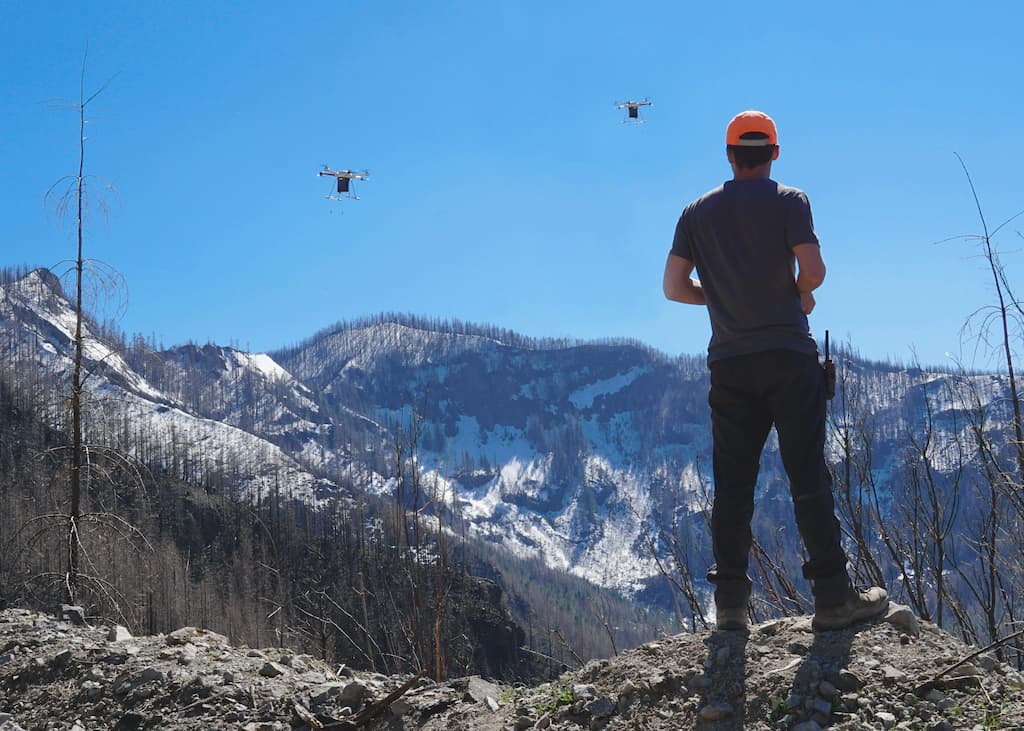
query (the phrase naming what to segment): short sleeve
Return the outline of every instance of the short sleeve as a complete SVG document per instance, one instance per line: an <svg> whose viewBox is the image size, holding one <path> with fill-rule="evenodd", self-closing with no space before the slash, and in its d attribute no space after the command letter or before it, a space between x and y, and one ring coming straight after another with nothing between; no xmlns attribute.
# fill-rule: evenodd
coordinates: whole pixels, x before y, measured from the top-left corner
<svg viewBox="0 0 1024 731"><path fill-rule="evenodd" d="M804 192L795 189L787 198L786 244L791 248L799 244L812 243L818 244L819 241L814 229L813 219L808 198Z"/></svg>
<svg viewBox="0 0 1024 731"><path fill-rule="evenodd" d="M691 207L688 206L681 215L677 223L670 253L677 256L684 258L690 261L694 261L694 257L692 249L692 218Z"/></svg>

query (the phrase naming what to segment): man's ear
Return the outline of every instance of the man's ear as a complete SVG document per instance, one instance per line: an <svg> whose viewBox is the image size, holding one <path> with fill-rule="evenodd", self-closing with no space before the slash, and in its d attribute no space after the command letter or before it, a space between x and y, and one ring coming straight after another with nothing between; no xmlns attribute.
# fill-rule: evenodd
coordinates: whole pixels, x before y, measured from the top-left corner
<svg viewBox="0 0 1024 731"><path fill-rule="evenodd" d="M779 146L776 145L773 152L772 159L773 161L778 159L779 155L779 150L780 150Z"/></svg>
<svg viewBox="0 0 1024 731"><path fill-rule="evenodd" d="M728 161L731 165L735 163L733 150L731 149L727 146L727 157Z"/></svg>

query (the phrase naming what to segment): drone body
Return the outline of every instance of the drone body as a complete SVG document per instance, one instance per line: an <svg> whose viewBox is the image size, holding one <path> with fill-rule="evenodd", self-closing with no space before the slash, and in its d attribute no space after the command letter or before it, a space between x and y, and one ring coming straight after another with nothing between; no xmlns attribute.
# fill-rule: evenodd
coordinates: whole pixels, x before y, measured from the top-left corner
<svg viewBox="0 0 1024 731"><path fill-rule="evenodd" d="M358 200L358 196L350 191L351 183L352 180L366 180L369 176L369 171L353 171L348 169L335 171L324 165L324 169L316 174L319 176L328 176L336 178L336 193L326 195L325 198L338 201L348 198Z"/></svg>
<svg viewBox="0 0 1024 731"><path fill-rule="evenodd" d="M641 124L646 123L640 116L640 108L644 106L653 106L653 104L646 96L642 100L636 101L629 100L624 102L616 102L614 106L618 109L627 109L627 116L623 121L624 123Z"/></svg>

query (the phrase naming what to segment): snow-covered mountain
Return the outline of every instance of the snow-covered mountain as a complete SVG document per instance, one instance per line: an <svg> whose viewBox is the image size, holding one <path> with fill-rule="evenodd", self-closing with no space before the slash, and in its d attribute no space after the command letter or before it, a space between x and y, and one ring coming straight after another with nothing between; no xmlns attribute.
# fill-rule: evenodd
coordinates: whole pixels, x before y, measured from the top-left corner
<svg viewBox="0 0 1024 731"><path fill-rule="evenodd" d="M600 584L626 591L641 591L660 576L656 559L667 560L669 548L659 534L687 535L687 551L705 548L703 507L710 479L710 421L706 402L708 383L703 356L672 358L635 342L537 341L494 328L383 316L330 328L293 347L264 355L213 345L190 345L154 352L138 345L105 343L90 324L87 352L92 398L90 438L130 448L153 465L251 497L274 488L311 502L327 501L352 485L382 493L394 488L396 444L408 454L415 442L417 463L426 491L445 501L471 534ZM985 406L989 419L1005 418L1004 385L997 376L981 374L965 378L844 358L842 392L833 406L832 460L844 460L843 424L873 433L871 476L884 490L902 477L908 433L932 424L929 454L939 468L970 430L970 414ZM61 422L60 385L68 371L74 313L53 276L41 269L0 286L0 362L49 386L51 419ZM792 522L777 446L771 438L763 460L759 520Z"/></svg>
<svg viewBox="0 0 1024 731"><path fill-rule="evenodd" d="M121 447L139 456L151 467L165 470L185 479L230 485L241 497L284 487L297 497L313 502L329 497L335 487L300 464L288 450L226 418L222 419L186 404L175 391L159 385L127 362L125 353L98 336L96 326L87 320L83 325L87 440L95 443ZM37 270L0 287L0 361L23 388L28 381L39 395L36 406L59 428L66 417L66 396L73 360L75 314L56 277L45 270ZM266 401L262 392L269 384L283 383L270 358L240 355L232 360L236 370L252 376L233 380L217 404L217 412L232 412L238 402L235 391L251 383L258 394L249 409L256 409ZM175 376L198 378L199 369L173 368L180 360L180 349L152 356L164 364L169 383L176 383ZM284 389L271 408L274 417L293 403L302 408L301 389L294 395ZM219 376L225 361L218 361L217 367L205 367L202 380L209 385L212 373Z"/></svg>

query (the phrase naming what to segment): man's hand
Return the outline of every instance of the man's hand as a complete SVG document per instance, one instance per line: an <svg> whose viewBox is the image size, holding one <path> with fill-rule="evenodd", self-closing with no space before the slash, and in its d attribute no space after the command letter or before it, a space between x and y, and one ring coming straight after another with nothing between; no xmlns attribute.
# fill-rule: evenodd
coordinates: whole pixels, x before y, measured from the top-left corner
<svg viewBox="0 0 1024 731"><path fill-rule="evenodd" d="M815 297L812 292L800 292L800 299L802 311L806 315L810 315L814 308L816 303Z"/></svg>

